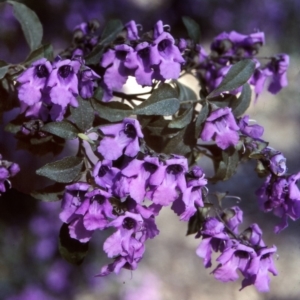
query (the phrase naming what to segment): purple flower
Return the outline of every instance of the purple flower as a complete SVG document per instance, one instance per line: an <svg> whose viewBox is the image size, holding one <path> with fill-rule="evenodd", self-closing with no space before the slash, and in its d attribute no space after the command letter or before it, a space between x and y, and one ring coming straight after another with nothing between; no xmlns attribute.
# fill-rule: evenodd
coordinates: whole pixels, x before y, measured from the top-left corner
<svg viewBox="0 0 300 300"><path fill-rule="evenodd" d="M299 219L300 215L300 192L297 186L297 182L300 177L300 172L290 176L284 176L278 177L273 175L269 175L266 180L263 186L257 190L256 195L258 196L260 208L264 211L272 211L273 209L274 214L282 218L280 224L275 227L274 232L278 233L287 227L288 225L287 221L289 216L293 220Z"/></svg>
<svg viewBox="0 0 300 300"><path fill-rule="evenodd" d="M240 270L243 275L247 274L247 271L249 267L250 260L254 258L256 254L253 248L247 246L240 243L236 240L230 240L221 255L216 259L220 263L217 267L213 272L215 278L223 282L234 281L238 279L238 275L237 270Z"/></svg>
<svg viewBox="0 0 300 300"><path fill-rule="evenodd" d="M257 124L249 125L249 115L246 115L239 119L238 124L238 125L240 128L241 133L245 135L255 139L259 139L263 134L264 132L264 128L261 126Z"/></svg>
<svg viewBox="0 0 300 300"><path fill-rule="evenodd" d="M173 158L166 160L165 165L160 167L153 178L152 183L155 186L148 191L148 197L155 203L163 206L167 206L175 200L178 196L178 191L182 192L186 189L186 185L185 174L188 169L187 159L183 157L175 154Z"/></svg>
<svg viewBox="0 0 300 300"><path fill-rule="evenodd" d="M287 76L287 71L289 64L289 56L285 54L278 54L278 55L274 57L264 70L265 74L273 77L270 84L268 88L268 91L274 94L278 93L282 88L288 85Z"/></svg>
<svg viewBox="0 0 300 300"><path fill-rule="evenodd" d="M263 162L266 166L274 175L278 176L282 176L286 173L287 169L286 164L286 159L281 152L274 149L270 147L265 147L267 148L263 149L262 154L264 155Z"/></svg>
<svg viewBox="0 0 300 300"><path fill-rule="evenodd" d="M45 86L52 69L51 63L44 58L43 58L36 61L25 71L16 79L21 84L18 88L18 97L21 103L21 113L26 111L26 116L41 117L44 121L47 117L47 110L43 107L42 102L46 96L45 93Z"/></svg>
<svg viewBox="0 0 300 300"><path fill-rule="evenodd" d="M69 104L70 105L77 108L78 104L76 97L78 94L78 79L77 74L79 70L80 66L80 62L77 60L61 60L57 59L53 64L53 69L49 76L46 87L48 89L50 89L49 95L50 99L49 102L53 105L50 111L51 119L57 121L61 121Z"/></svg>
<svg viewBox="0 0 300 300"><path fill-rule="evenodd" d="M252 284L256 287L259 292L269 292L269 285L270 279L267 272L271 272L275 276L278 274L273 261L273 257L274 252L278 249L274 246L270 248L265 247L258 249L256 257L252 258L248 267L246 271L247 275L245 279L243 280L242 284L242 288Z"/></svg>
<svg viewBox="0 0 300 300"><path fill-rule="evenodd" d="M196 166L192 169L191 174L192 178L187 181L187 188L183 192L181 196L174 201L171 208L173 209L176 214L180 216L180 220L187 221L194 215L197 209L196 207L204 207L203 198L203 187L207 185L207 179L204 178L205 176L202 169L198 166Z"/></svg>
<svg viewBox="0 0 300 300"><path fill-rule="evenodd" d="M99 66L106 68L103 78L102 85L104 89L103 101L108 102L113 96L113 91L117 91L121 90L123 86L126 82L129 75L133 75L134 74L133 70L137 68L138 66L136 54L133 48L125 44L121 45L115 45L114 49L110 49L105 53L103 55Z"/></svg>
<svg viewBox="0 0 300 300"><path fill-rule="evenodd" d="M97 149L100 154L107 160L115 160L119 158L123 153L130 157L134 157L138 152L140 148L139 145L139 138L143 138L143 134L141 130L139 122L135 119L125 118L122 123L115 124L101 127L101 131L106 135L101 141Z"/></svg>
<svg viewBox="0 0 300 300"><path fill-rule="evenodd" d="M228 241L229 237L225 230L224 224L215 218L209 216L205 221L201 230L196 237L202 236L203 238L201 242L196 251L196 253L199 257L203 258L203 263L206 268L211 267L211 260L212 250L216 251L224 249L224 241Z"/></svg>
<svg viewBox="0 0 300 300"><path fill-rule="evenodd" d="M163 32L156 38L151 46L150 51L150 57L151 65L156 67L159 71L160 78L157 76L154 78L160 80L172 79L176 79L179 77L181 69L181 64L185 62L185 61L181 55L179 50L175 43L174 39L168 32Z"/></svg>
<svg viewBox="0 0 300 300"><path fill-rule="evenodd" d="M68 223L70 223L74 218L74 214L77 209L81 206L84 200L85 196L87 192L90 187L90 185L84 182L78 182L67 186L62 200L62 211L60 214L60 218L63 222Z"/></svg>
<svg viewBox="0 0 300 300"><path fill-rule="evenodd" d="M112 186L117 174L121 171L120 170L114 167L112 167L112 161L108 160L104 160L102 161L98 161L94 168L92 173L96 183L101 187L111 189Z"/></svg>
<svg viewBox="0 0 300 300"><path fill-rule="evenodd" d="M225 210L222 216L222 218L225 222L229 229L236 234L238 234L238 227L243 221L243 211L237 206L235 206Z"/></svg>
<svg viewBox="0 0 300 300"><path fill-rule="evenodd" d="M93 96L94 89L96 86L95 80L99 79L100 77L99 75L94 72L91 68L85 66L84 70L80 71L79 74L79 93L81 97L85 99L90 98Z"/></svg>
<svg viewBox="0 0 300 300"><path fill-rule="evenodd" d="M135 245L140 243L140 248L142 248L143 243L134 237L143 230L143 219L140 214L132 213L127 211L125 214L120 216L108 224L109 227L114 227L118 230L114 234L107 238L103 246L104 251L107 253L108 257L114 257L120 255L125 256L131 253L132 243Z"/></svg>
<svg viewBox="0 0 300 300"><path fill-rule="evenodd" d="M258 225L254 223L255 224L250 225L241 235L243 238L243 239L248 241L252 246L261 248L265 247L265 244L263 240L262 239L262 231Z"/></svg>
<svg viewBox="0 0 300 300"><path fill-rule="evenodd" d="M151 186L157 185L156 181L156 174L159 173L160 163L158 157L145 157L143 161L135 159L128 164L121 172L122 177L115 181L114 192L121 198L126 196L126 194L129 194L131 198L135 200L137 203L141 203L144 199L146 194L146 190Z"/></svg>
<svg viewBox="0 0 300 300"><path fill-rule="evenodd" d="M0 195L6 191L7 187L11 187L11 182L10 184L9 178L15 176L20 170L19 165L15 163L10 162L5 160L2 160L2 156L0 153Z"/></svg>
<svg viewBox="0 0 300 300"><path fill-rule="evenodd" d="M224 108L220 108L212 111L206 120L205 124L200 137L204 141L209 141L213 139L219 147L223 150L227 148L231 145L236 145L239 140L239 136L237 132L239 128L231 111L231 108L226 107Z"/></svg>

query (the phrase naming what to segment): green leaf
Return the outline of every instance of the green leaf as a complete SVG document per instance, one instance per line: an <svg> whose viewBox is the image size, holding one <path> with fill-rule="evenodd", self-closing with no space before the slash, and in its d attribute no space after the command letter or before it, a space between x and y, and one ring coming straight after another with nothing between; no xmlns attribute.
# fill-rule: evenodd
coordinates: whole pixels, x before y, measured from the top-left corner
<svg viewBox="0 0 300 300"><path fill-rule="evenodd" d="M222 108L226 107L230 107L234 104L233 103L237 102L237 98L235 95L231 94L225 94L212 98L209 99L209 103L210 103L217 106L217 107Z"/></svg>
<svg viewBox="0 0 300 300"><path fill-rule="evenodd" d="M51 122L44 125L41 129L41 130L52 134L65 139L74 139L78 137L77 135L79 132L77 128L72 124L66 121L61 121L63 122Z"/></svg>
<svg viewBox="0 0 300 300"><path fill-rule="evenodd" d="M78 98L79 107L75 108L71 107L71 118L78 127L78 128L84 132L92 127L95 115L94 110L89 100L85 100L79 97Z"/></svg>
<svg viewBox="0 0 300 300"><path fill-rule="evenodd" d="M43 29L39 19L35 12L33 11L23 4L19 2L11 1L6 1L13 6L13 12L16 18L19 22L21 26L26 40L31 50L32 51L36 49L40 46L42 39L43 33Z"/></svg>
<svg viewBox="0 0 300 300"><path fill-rule="evenodd" d="M0 80L4 78L7 73L7 72L9 68L9 66L5 61L1 60L0 61Z"/></svg>
<svg viewBox="0 0 300 300"><path fill-rule="evenodd" d="M147 100L134 109L134 114L141 115L163 115L165 116L172 115L178 111L180 105L178 99L174 98L170 98L168 99L164 99L153 103L149 103Z"/></svg>
<svg viewBox="0 0 300 300"><path fill-rule="evenodd" d="M46 177L53 180L57 182L65 183L69 183L76 179L80 172L82 167L83 162L82 158L77 157L73 156L69 156L57 161L49 163L45 165L36 171L38 175Z"/></svg>
<svg viewBox="0 0 300 300"><path fill-rule="evenodd" d="M200 28L197 22L195 22L192 18L185 16L181 18L187 30L189 38L191 38L195 43L199 43L201 35Z"/></svg>
<svg viewBox="0 0 300 300"><path fill-rule="evenodd" d="M129 116L133 114L133 110L127 105L123 103L119 102L115 102L115 101L107 103L103 102L100 102L94 99L92 99L92 105L101 118L102 118L111 122L115 122L120 121Z"/></svg>
<svg viewBox="0 0 300 300"><path fill-rule="evenodd" d="M246 82L243 86L242 92L238 99L235 101L233 103L231 107L232 107L232 111L236 118L240 116L247 110L250 105L251 101L251 88L249 84L247 83Z"/></svg>
<svg viewBox="0 0 300 300"><path fill-rule="evenodd" d="M223 181L228 180L231 176L235 174L237 167L239 163L239 154L237 150L233 148L229 148L224 151L222 151L222 160L219 162L215 176L213 178L214 181L225 180Z"/></svg>
<svg viewBox="0 0 300 300"><path fill-rule="evenodd" d="M173 82L176 84L178 95L178 100L180 101L193 100L197 100L198 98L195 92L189 87L185 85L178 81L174 80Z"/></svg>
<svg viewBox="0 0 300 300"><path fill-rule="evenodd" d="M45 44L47 45L43 45L38 48L30 53L28 57L26 58L25 63L26 65L30 65L33 62L39 59L44 58L45 58L50 61L53 60L53 46L50 44Z"/></svg>
<svg viewBox="0 0 300 300"><path fill-rule="evenodd" d="M103 30L100 41L90 53L86 56L85 60L86 64L98 64L104 51L104 47L115 40L115 39L121 31L122 31L124 27L121 21L117 19L114 19L109 21Z"/></svg>
<svg viewBox="0 0 300 300"><path fill-rule="evenodd" d="M242 86L243 85L249 80L253 73L255 69L255 63L250 59L246 59L238 62L231 67L228 72L223 79L219 86L214 90L207 96L208 99L213 97L221 93L226 91L230 91Z"/></svg>
<svg viewBox="0 0 300 300"><path fill-rule="evenodd" d="M70 263L72 264L79 265L82 263L88 251L89 247L89 243L82 243L77 240L70 237L69 232L68 224L64 223L61 228L60 230L59 239L59 251L62 257Z"/></svg>
<svg viewBox="0 0 300 300"><path fill-rule="evenodd" d="M182 114L176 117L168 124L168 128L176 128L181 129L185 127L186 126L191 123L193 115L193 110L194 112L193 106L190 106L190 108L186 109Z"/></svg>
<svg viewBox="0 0 300 300"><path fill-rule="evenodd" d="M46 187L42 189L37 190L31 193L30 195L36 199L42 201L47 202L51 202L60 201L62 198L65 188L65 184L57 183L54 184Z"/></svg>
<svg viewBox="0 0 300 300"><path fill-rule="evenodd" d="M204 102L200 111L197 117L195 124L195 138L198 139L200 134L201 128L202 123L205 121L208 115L209 111L209 107L208 102Z"/></svg>

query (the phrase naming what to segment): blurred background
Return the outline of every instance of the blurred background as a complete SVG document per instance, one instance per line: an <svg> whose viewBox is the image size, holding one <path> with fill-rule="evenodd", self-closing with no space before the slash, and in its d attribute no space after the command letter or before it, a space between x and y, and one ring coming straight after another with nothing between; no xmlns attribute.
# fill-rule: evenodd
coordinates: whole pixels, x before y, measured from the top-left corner
<svg viewBox="0 0 300 300"><path fill-rule="evenodd" d="M39 203L25 197L19 198L11 190L0 198L0 299L19 300L52 299L67 300L197 300L216 299L231 300L236 299L249 300L293 300L300 299L300 222L290 223L289 228L279 235L273 234L274 225L278 223L279 219L269 214L263 214L258 208L255 192L263 182L254 172L255 165L251 162L241 165L232 179L209 187L210 191L225 191L242 198L240 205L244 211L245 221L241 229L245 229L250 224L256 221L263 230L265 243L271 246L275 244L278 248L278 256L275 263L279 272L279 276L271 278L270 292L266 294L258 294L253 286L239 292L241 281L224 284L215 280L210 273L212 269L204 269L201 259L195 255L195 250L199 243L193 236L185 237L186 225L178 220L171 210L164 209L157 221L161 235L146 243L147 251L136 272L122 271L119 276L113 275L106 278L94 278L107 261L101 246L109 233L98 232L94 235L88 255L81 266L73 266L64 261L57 251L58 235L61 223L58 217L61 203ZM300 29L300 0L288 0L284 1L264 0L241 1L233 0L89 0L50 0L38 1L20 1L35 11L43 24L44 32L44 43L52 43L57 54L71 43L73 28L80 23L95 18L103 25L111 18L119 18L125 23L133 19L147 30L151 29L155 22L160 19L171 26L171 33L176 37L187 37L181 20L181 16L190 16L200 24L202 37L200 42L207 50L214 36L224 31L234 30L244 34L249 34L258 30L266 32L266 45L262 51L261 55L271 55L284 52L290 55L291 61L288 73L289 85L275 97L265 91L248 111L250 117L266 128L264 138L272 146L286 155L289 172L294 173L300 171L299 148L300 104L299 100L300 86L300 59L299 55L300 41L299 35ZM12 15L10 6L0 2L0 59L13 63L21 62L25 59L29 51L19 25ZM12 136L6 133L1 136L1 153L5 159L21 161L22 167L30 172L30 167L41 165L47 161L49 157L39 157L38 162L34 157L30 157L26 151L16 151ZM13 183L17 186L28 185L31 177L25 179L18 175ZM210 172L210 164L204 160L200 165ZM234 199L228 199L228 206L237 204ZM187 79L185 83L192 85L197 89L196 83ZM4 116L4 123L12 116Z"/></svg>

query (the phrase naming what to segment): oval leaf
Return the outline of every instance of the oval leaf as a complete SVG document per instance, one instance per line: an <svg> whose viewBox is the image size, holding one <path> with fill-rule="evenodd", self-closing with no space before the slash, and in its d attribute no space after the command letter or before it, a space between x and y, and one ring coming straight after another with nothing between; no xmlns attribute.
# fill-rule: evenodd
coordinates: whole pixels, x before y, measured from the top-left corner
<svg viewBox="0 0 300 300"><path fill-rule="evenodd" d="M195 43L199 43L201 35L200 28L197 22L195 22L192 18L185 16L181 18L187 30L189 38L191 38Z"/></svg>
<svg viewBox="0 0 300 300"><path fill-rule="evenodd" d="M255 63L250 59L245 59L247 60L242 60L238 62L231 67L218 87L209 94L207 98L211 98L221 93L226 91L230 91L242 86L243 85L249 80L253 73L255 69Z"/></svg>
<svg viewBox="0 0 300 300"><path fill-rule="evenodd" d="M95 110L96 110L100 117L111 122L115 122L123 120L124 118L129 116L133 114L133 110L127 105L123 103L119 102L110 102L108 103L100 102L94 99L92 99L92 104Z"/></svg>
<svg viewBox="0 0 300 300"><path fill-rule="evenodd" d="M151 103L145 101L134 110L134 114L141 115L163 115L165 116L172 115L178 111L180 105L178 99L174 98L170 98L172 99L164 99L157 102Z"/></svg>
<svg viewBox="0 0 300 300"><path fill-rule="evenodd" d="M79 132L75 126L68 122L64 121L60 122L52 122L48 123L41 128L41 130L47 132L65 139L74 139L78 137L79 136L77 136Z"/></svg>
<svg viewBox="0 0 300 300"><path fill-rule="evenodd" d="M247 83L246 82L243 86L242 92L241 94L235 102L233 102L232 109L232 113L237 117L241 116L248 108L250 106L251 100L251 94L252 94L250 85Z"/></svg>
<svg viewBox="0 0 300 300"><path fill-rule="evenodd" d="M11 1L6 1L13 6L13 12L16 18L19 22L21 26L26 40L29 46L31 51L32 51L38 48L41 44L43 33L43 29L39 19L35 12L33 11L23 4L19 2Z"/></svg>
<svg viewBox="0 0 300 300"><path fill-rule="evenodd" d="M73 181L79 174L81 170L83 162L84 161L80 158L72 156L66 157L61 160L49 163L45 165L36 171L38 175L46 177L53 180L57 182L65 183L69 183Z"/></svg>
<svg viewBox="0 0 300 300"><path fill-rule="evenodd" d="M45 44L47 45L43 45L38 48L30 53L28 57L27 57L25 61L26 65L30 65L33 62L39 59L44 58L45 58L51 61L52 59L53 61L53 46L50 44Z"/></svg>

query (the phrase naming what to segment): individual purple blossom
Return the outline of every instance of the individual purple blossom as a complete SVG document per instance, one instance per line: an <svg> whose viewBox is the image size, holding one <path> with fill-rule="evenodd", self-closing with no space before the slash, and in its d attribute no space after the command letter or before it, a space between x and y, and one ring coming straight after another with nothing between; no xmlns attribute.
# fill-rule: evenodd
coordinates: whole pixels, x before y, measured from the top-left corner
<svg viewBox="0 0 300 300"><path fill-rule="evenodd" d="M100 77L99 75L90 68L86 66L85 67L82 71L79 72L79 93L81 97L85 99L90 98L93 96L94 89L97 85L96 86L95 80L99 79Z"/></svg>
<svg viewBox="0 0 300 300"><path fill-rule="evenodd" d="M66 186L64 195L62 201L61 208L62 206L62 211L60 214L60 218L63 222L68 223L70 223L74 218L74 214L78 208L82 205L85 196L90 187L91 186L87 183L83 182L79 182Z"/></svg>
<svg viewBox="0 0 300 300"><path fill-rule="evenodd" d="M96 164L93 170L92 174L98 186L109 189L111 189L115 180L116 176L120 171L119 169L112 166L112 161L110 160L105 160L101 161L99 160Z"/></svg>
<svg viewBox="0 0 300 300"><path fill-rule="evenodd" d="M268 88L268 91L272 93L272 94L276 94L284 87L288 85L287 74L287 70L289 66L289 56L285 54L278 54L272 59L270 63L267 64L266 69L264 69L264 73L268 76L271 76L272 78Z"/></svg>
<svg viewBox="0 0 300 300"><path fill-rule="evenodd" d="M289 176L284 176L278 177L274 175L269 175L266 180L262 187L257 190L256 195L258 196L259 204L261 209L266 212L273 211L275 215L281 217L281 223L275 227L274 232L278 233L284 229L288 226L288 217L294 220L298 219L300 216L300 192L297 183L300 177L300 172Z"/></svg>
<svg viewBox="0 0 300 300"><path fill-rule="evenodd" d="M212 111L209 115L205 122L203 129L200 136L203 141L208 141L213 140L216 142L217 146L224 150L230 146L233 145L233 146L237 144L239 140L239 136L237 132L239 128L231 111L232 108L226 107L224 108L220 108Z"/></svg>
<svg viewBox="0 0 300 300"><path fill-rule="evenodd" d="M114 227L118 230L105 240L103 247L104 251L107 253L108 257L115 257L119 255L125 256L131 253L132 243L134 244L139 243L142 248L143 243L139 241L135 238L135 235L143 230L143 219L140 214L132 213L127 211L125 214L118 217L114 220L109 223L107 227Z"/></svg>
<svg viewBox="0 0 300 300"><path fill-rule="evenodd" d="M179 50L177 46L175 45L175 41L173 37L167 32L163 32L154 40L151 46L150 51L150 57L151 65L159 70L159 74L161 78L154 78L159 80L174 79L178 79L181 70L181 66L185 61L181 55Z"/></svg>
<svg viewBox="0 0 300 300"><path fill-rule="evenodd" d="M105 72L102 78L102 85L104 89L103 101L108 102L113 96L113 91L120 91L127 80L129 75L133 75L135 70L138 66L135 50L131 46L124 44L114 46L114 49L110 49L103 54L100 64L101 67L105 68Z"/></svg>
<svg viewBox="0 0 300 300"><path fill-rule="evenodd" d="M255 124L249 125L249 115L246 115L244 116L238 120L238 125L240 128L241 133L245 135L255 139L259 139L263 134L264 132L264 128L261 126L257 124Z"/></svg>
<svg viewBox="0 0 300 300"><path fill-rule="evenodd" d="M278 273L274 264L273 258L273 254L278 250L274 245L273 247L269 248L264 247L259 249L256 256L252 258L248 267L246 271L247 275L245 279L242 282L242 288L252 284L256 287L259 292L269 292L269 285L270 279L267 272L271 272L275 277Z"/></svg>
<svg viewBox="0 0 300 300"><path fill-rule="evenodd" d="M151 157L147 156L142 160L133 159L120 173L120 177L115 182L114 191L120 198L127 196L126 194L129 194L131 198L135 200L137 203L141 203L144 199L146 194L147 189L151 186L157 186L158 184L156 176L160 173L159 168L161 168L161 165L157 157Z"/></svg>
<svg viewBox="0 0 300 300"><path fill-rule="evenodd" d="M233 206L235 207L230 207L230 208L225 210L222 216L222 218L227 226L233 233L238 234L238 227L243 221L243 211L237 206Z"/></svg>
<svg viewBox="0 0 300 300"><path fill-rule="evenodd" d="M21 113L26 111L26 116L38 117L44 120L47 118L48 114L46 109L41 102L46 98L45 87L46 83L52 70L51 63L44 58L43 58L36 61L25 71L17 78L17 82L20 84L18 88L18 97L21 103Z"/></svg>
<svg viewBox="0 0 300 300"><path fill-rule="evenodd" d="M236 239L231 239L227 244L224 250L221 255L216 259L220 263L213 272L215 278L223 282L233 281L237 280L239 276L236 270L238 270L245 276L249 267L250 260L257 256L255 250L251 247L244 245L240 243Z"/></svg>
<svg viewBox="0 0 300 300"><path fill-rule="evenodd" d="M9 178L10 178L16 175L20 170L20 168L18 164L4 160L2 160L2 156L0 153L0 195L6 191L7 187L11 187L11 184Z"/></svg>
<svg viewBox="0 0 300 300"><path fill-rule="evenodd" d="M53 64L53 68L46 85L46 88L50 90L49 95L50 98L49 101L52 106L50 111L51 119L57 121L61 121L63 118L67 108L69 104L74 107L78 107L78 102L76 98L78 94L78 79L77 74L80 68L81 63L77 60L68 60L70 59L61 60L58 58Z"/></svg>
<svg viewBox="0 0 300 300"><path fill-rule="evenodd" d="M261 248L266 247L266 246L263 240L262 239L262 231L258 225L254 223L255 224L251 224L247 229L242 232L240 236L245 240L249 242L252 246Z"/></svg>
<svg viewBox="0 0 300 300"><path fill-rule="evenodd" d="M200 258L203 258L203 263L206 268L211 267L211 260L212 250L216 251L224 249L224 241L226 241L230 238L226 232L224 224L215 218L213 217L208 217L205 221L202 228L196 237L202 236L203 238L201 242L197 248L196 253Z"/></svg>
<svg viewBox="0 0 300 300"><path fill-rule="evenodd" d="M207 180L203 171L199 166L194 166L190 173L192 177L187 181L187 186L184 190L181 196L174 201L171 208L175 211L174 212L180 216L180 220L187 221L196 213L197 207L204 207L203 198L203 189L207 184Z"/></svg>
<svg viewBox="0 0 300 300"><path fill-rule="evenodd" d="M163 206L167 206L171 203L177 199L179 192L183 192L186 188L186 183L185 174L188 170L188 166L187 159L182 156L177 155L173 155L173 157L165 161L165 165L160 167L153 178L152 182L153 184L155 180L155 186L148 191L148 197L155 203Z"/></svg>
<svg viewBox="0 0 300 300"><path fill-rule="evenodd" d="M282 153L270 147L267 147L263 149L262 153L264 157L263 162L266 166L274 175L278 176L282 176L286 173L287 169L286 163L286 159Z"/></svg>
<svg viewBox="0 0 300 300"><path fill-rule="evenodd" d="M143 134L139 123L137 120L129 118L125 118L122 123L114 124L101 127L101 130L105 136L100 142L100 144L97 149L97 150L105 159L110 160L115 160L119 158L123 153L128 156L132 157L136 156L140 148L139 143L139 138L143 138Z"/></svg>

